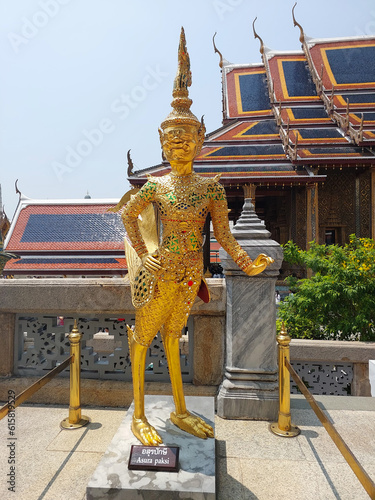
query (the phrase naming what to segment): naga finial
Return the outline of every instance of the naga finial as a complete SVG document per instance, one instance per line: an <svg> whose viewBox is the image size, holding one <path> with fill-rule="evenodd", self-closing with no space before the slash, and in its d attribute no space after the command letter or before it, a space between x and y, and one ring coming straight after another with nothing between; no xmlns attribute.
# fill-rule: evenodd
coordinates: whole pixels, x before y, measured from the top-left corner
<svg viewBox="0 0 375 500"><path fill-rule="evenodd" d="M254 36L254 38L258 38L260 42L260 53L263 54L264 52L264 43L262 39L257 33L255 29L255 22L257 19L257 17L256 16L252 24Z"/></svg>
<svg viewBox="0 0 375 500"><path fill-rule="evenodd" d="M16 194L20 194L19 195L21 198L22 194L20 190L18 188L18 178L15 182L15 186Z"/></svg>
<svg viewBox="0 0 375 500"><path fill-rule="evenodd" d="M296 20L294 14L294 10L297 4L297 2L296 1L292 9L292 16L294 24L294 28L296 26L298 26L300 30L300 35L299 39L302 44L303 44L305 39L305 35L302 27Z"/></svg>
<svg viewBox="0 0 375 500"><path fill-rule="evenodd" d="M134 175L134 170L133 172L134 166L133 162L130 155L130 153L131 149L129 149L127 153L127 160L128 164L127 175L129 177Z"/></svg>
<svg viewBox="0 0 375 500"><path fill-rule="evenodd" d="M215 42L215 37L217 33L215 31L215 34L213 36L213 40L214 52L219 54L220 59L219 66L221 69L223 66L223 57L221 53L217 48Z"/></svg>

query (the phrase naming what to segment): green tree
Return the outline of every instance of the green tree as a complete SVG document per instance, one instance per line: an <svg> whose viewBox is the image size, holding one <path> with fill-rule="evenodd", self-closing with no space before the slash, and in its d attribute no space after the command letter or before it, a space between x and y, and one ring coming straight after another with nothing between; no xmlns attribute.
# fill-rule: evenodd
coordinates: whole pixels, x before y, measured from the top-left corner
<svg viewBox="0 0 375 500"><path fill-rule="evenodd" d="M290 263L300 265L312 270L313 274L310 278L298 280L291 276L286 281L292 293L286 298L280 306L279 314L292 337L318 339L375 341L375 241L367 238L361 238L351 235L349 243L341 247L337 245L321 245L311 242L309 250L304 251L292 242L288 242L284 247L284 259Z"/></svg>

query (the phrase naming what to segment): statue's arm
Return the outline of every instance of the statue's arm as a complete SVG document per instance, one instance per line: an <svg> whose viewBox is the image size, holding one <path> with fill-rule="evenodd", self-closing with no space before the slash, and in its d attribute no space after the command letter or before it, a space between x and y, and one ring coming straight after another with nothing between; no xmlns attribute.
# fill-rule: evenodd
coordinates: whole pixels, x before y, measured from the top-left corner
<svg viewBox="0 0 375 500"><path fill-rule="evenodd" d="M253 262L245 250L241 247L232 234L229 227L228 209L225 191L222 185L216 182L214 191L211 195L210 209L215 238L238 266L248 275L256 275L263 271L269 264L273 262L273 259L261 253Z"/></svg>
<svg viewBox="0 0 375 500"><path fill-rule="evenodd" d="M138 217L145 208L153 201L156 190L156 183L149 180L140 190L136 195L133 195L126 205L121 215L124 226L133 247L136 252L141 259L148 255L148 251L140 230L138 222Z"/></svg>

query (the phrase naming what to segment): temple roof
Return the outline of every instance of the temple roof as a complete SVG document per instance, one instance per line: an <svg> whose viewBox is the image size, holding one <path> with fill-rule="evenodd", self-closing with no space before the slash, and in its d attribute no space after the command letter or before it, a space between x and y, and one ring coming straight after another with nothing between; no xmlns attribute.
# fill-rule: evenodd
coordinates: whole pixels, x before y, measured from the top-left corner
<svg viewBox="0 0 375 500"><path fill-rule="evenodd" d="M126 259L115 257L95 257L91 258L73 257L69 258L65 257L46 258L40 257L23 257L19 259L10 259L5 266L5 274L15 275L17 274L38 275L77 274L81 275L94 274L106 275L114 273L117 274L125 274L126 266Z"/></svg>
<svg viewBox="0 0 375 500"><path fill-rule="evenodd" d="M346 144L350 142L348 138L343 135L340 129L336 127L332 127L318 128L308 127L310 128L299 128L291 129L289 135L290 140L295 143L298 137L298 145L306 144L310 145L323 144Z"/></svg>
<svg viewBox="0 0 375 500"><path fill-rule="evenodd" d="M223 68L225 76L223 84L225 88L224 98L225 102L226 118L235 118L272 116L272 111L266 83L266 71L264 65L250 65L246 67L241 66L237 67L234 65L228 65Z"/></svg>
<svg viewBox="0 0 375 500"><path fill-rule="evenodd" d="M348 38L343 40L333 39L320 40L308 38L305 44L310 54L316 73L319 74L325 91L330 91L333 87L339 91L348 90L375 89L375 37L362 37L360 38Z"/></svg>
<svg viewBox="0 0 375 500"><path fill-rule="evenodd" d="M371 146L375 144L375 124L374 120L375 102L375 36L354 37L339 39L314 39L305 36L300 25L302 45L311 77L314 82L317 92L331 120L337 124L348 137L352 143L361 146Z"/></svg>
<svg viewBox="0 0 375 500"><path fill-rule="evenodd" d="M346 93L335 93L333 97L333 104L336 109L341 110L346 110L348 102L349 100L350 110L362 111L375 110L375 92L348 92Z"/></svg>
<svg viewBox="0 0 375 500"><path fill-rule="evenodd" d="M241 161L242 160L269 161L270 159L280 161L287 161L284 152L284 150L281 143L277 144L271 145L253 145L249 144L239 145L230 145L215 147L204 147L198 157L196 158L196 162L208 159L217 161L224 160L228 161L229 160Z"/></svg>
<svg viewBox="0 0 375 500"><path fill-rule="evenodd" d="M286 126L289 121L290 126L306 126L310 127L316 125L325 125L332 126L332 121L328 115L323 105L317 106L295 106L294 107L286 106L276 108L276 117L281 116L281 124Z"/></svg>
<svg viewBox="0 0 375 500"><path fill-rule="evenodd" d="M247 142L253 143L257 142L261 143L265 141L269 143L274 141L278 142L280 138L279 129L274 119L262 119L264 120L250 121L241 121L228 127L224 127L210 134L210 140L215 143L222 142L226 143Z"/></svg>
<svg viewBox="0 0 375 500"><path fill-rule="evenodd" d="M10 259L4 269L6 274L16 274L22 271L26 271L30 274L70 274L74 271L83 274L95 272L99 274L124 274L126 269L123 241L125 231L119 214L107 213L108 208L114 207L119 200L95 200L91 199L77 200L33 200L23 197L20 201L5 242L4 249L18 255L20 259Z"/></svg>
<svg viewBox="0 0 375 500"><path fill-rule="evenodd" d="M306 62L306 58L303 53L289 54L282 53L278 54L269 51L265 51L265 60L268 68L269 76L272 86L274 100L278 102L300 103L305 102L313 102L317 103L320 101L313 82L310 77Z"/></svg>
<svg viewBox="0 0 375 500"><path fill-rule="evenodd" d="M266 182L294 185L324 181L325 175L317 175L317 169L308 169L309 166L363 166L375 164L375 159L372 147L375 143L375 36L336 39L315 39L307 37L293 17L301 32L302 49L291 52L272 50L266 47L254 28L254 34L261 42L262 63L248 64L230 64L220 55L220 65L222 72L223 100L223 126L207 135L201 152L195 161L195 172L209 177L221 172L221 180L224 184L233 182L234 178L239 182L262 185ZM168 172L168 164L164 162L156 169L137 172L130 179L131 184L142 184L148 172L157 175Z"/></svg>

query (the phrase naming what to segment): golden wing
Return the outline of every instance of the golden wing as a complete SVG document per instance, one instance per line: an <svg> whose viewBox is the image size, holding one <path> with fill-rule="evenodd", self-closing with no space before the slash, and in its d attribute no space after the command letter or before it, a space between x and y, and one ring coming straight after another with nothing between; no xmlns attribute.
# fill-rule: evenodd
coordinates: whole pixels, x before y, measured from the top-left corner
<svg viewBox="0 0 375 500"><path fill-rule="evenodd" d="M150 254L156 251L158 247L158 239L157 224L155 214L155 209L153 204L149 204L141 213L138 221L141 234L143 239L145 243L149 254Z"/></svg>
<svg viewBox="0 0 375 500"><path fill-rule="evenodd" d="M148 253L152 253L156 251L158 247L158 242L157 225L154 206L150 204L142 211L138 219L138 222L141 234L147 247ZM133 285L138 270L141 264L141 260L138 256L127 236L126 235L124 240L125 248L125 253L127 264L130 284ZM133 188L124 195L116 206L107 211L117 212L129 201L131 197L136 195L139 190L135 188Z"/></svg>
<svg viewBox="0 0 375 500"><path fill-rule="evenodd" d="M108 209L107 212L113 212L115 213L119 211L130 199L132 195L136 194L139 190L140 189L134 188L124 194L118 204L114 207Z"/></svg>

